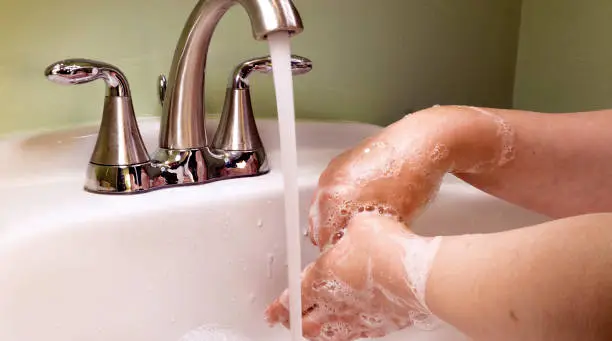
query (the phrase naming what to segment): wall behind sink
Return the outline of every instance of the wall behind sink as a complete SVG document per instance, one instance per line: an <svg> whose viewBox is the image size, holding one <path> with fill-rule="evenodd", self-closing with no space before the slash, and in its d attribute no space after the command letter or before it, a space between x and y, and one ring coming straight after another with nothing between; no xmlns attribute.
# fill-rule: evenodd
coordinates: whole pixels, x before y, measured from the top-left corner
<svg viewBox="0 0 612 341"><path fill-rule="evenodd" d="M306 31L294 39L293 52L309 57L314 61L315 69L309 74L295 79L297 114L302 118L353 120L386 124L408 112L435 104L456 103L508 107L511 103L521 3L516 0L383 0L294 0L305 22ZM155 81L159 73L167 72L178 36L196 0L87 0L17 1L1 0L0 43L0 98L2 102L0 133L36 129L47 129L99 121L104 90L102 83L68 87L59 86L46 81L42 74L44 67L56 60L71 57L88 57L116 64L126 73L131 83L137 115L159 115ZM228 76L233 67L243 59L267 53L267 44L252 40L246 13L240 8L234 8L223 19L214 37L209 57L207 111L219 113ZM255 76L253 100L257 116L275 116L271 76Z"/></svg>
<svg viewBox="0 0 612 341"><path fill-rule="evenodd" d="M609 35L612 30L612 0L523 0L523 10L514 101L514 107L547 112L566 112L612 108L612 42Z"/></svg>

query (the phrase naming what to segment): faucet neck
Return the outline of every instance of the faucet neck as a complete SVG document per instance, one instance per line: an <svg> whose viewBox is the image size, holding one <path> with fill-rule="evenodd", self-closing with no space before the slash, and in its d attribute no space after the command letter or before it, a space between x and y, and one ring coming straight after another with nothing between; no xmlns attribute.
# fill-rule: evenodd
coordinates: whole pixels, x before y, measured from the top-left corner
<svg viewBox="0 0 612 341"><path fill-rule="evenodd" d="M205 106L205 72L208 50L213 31L219 21L224 14L237 1L231 0L200 0L189 16L180 37L174 55L168 80L168 85L163 105L160 135L160 147L166 149L178 149L183 150L203 147L207 145L204 114Z"/></svg>
<svg viewBox="0 0 612 341"><path fill-rule="evenodd" d="M244 7L250 17L254 38L258 40L264 40L268 34L278 31L287 31L291 33L300 33L303 29L301 19L291 0L200 0L191 13L184 27L176 48L171 68L163 106L160 135L160 148L165 149L183 150L201 148L207 146L207 140L205 128L205 73L208 50L212 35L219 21L229 8L238 3Z"/></svg>

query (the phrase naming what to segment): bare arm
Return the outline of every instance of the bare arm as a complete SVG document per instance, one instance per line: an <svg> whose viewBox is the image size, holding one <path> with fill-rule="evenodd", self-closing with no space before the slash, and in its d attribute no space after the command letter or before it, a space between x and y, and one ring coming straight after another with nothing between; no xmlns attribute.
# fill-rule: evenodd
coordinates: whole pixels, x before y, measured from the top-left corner
<svg viewBox="0 0 612 341"><path fill-rule="evenodd" d="M424 205L435 193L443 175L449 171L482 190L523 207L557 218L589 213L612 211L612 110L569 114L546 114L522 111L454 106L442 106L423 110L407 116L334 159L321 176L310 212L309 233L314 243L321 247L334 242L334 236L361 208L370 206L394 213L408 222L412 221Z"/></svg>
<svg viewBox="0 0 612 341"><path fill-rule="evenodd" d="M487 172L469 174L456 172L458 176L478 188L513 203L553 217L566 217L580 214L612 211L612 110L566 114L546 114L512 110L482 109L501 117L514 130L514 157L511 162ZM444 107L444 110L457 110L456 107ZM488 141L475 141L481 145Z"/></svg>
<svg viewBox="0 0 612 341"><path fill-rule="evenodd" d="M595 214L559 220L517 230L487 235L474 235L444 238L431 271L427 287L427 302L433 313L477 340L566 341L612 340L612 214Z"/></svg>
<svg viewBox="0 0 612 341"><path fill-rule="evenodd" d="M607 126L612 127L612 111L552 115L517 111L462 107L435 107L410 115L336 158L321 176L310 214L310 234L313 242L326 250L317 261L305 269L302 283L304 332L310 340L331 339L343 341L364 337L376 337L417 324L431 312L480 341L573 341L578 340L599 341L612 340L612 214L586 215L496 234L446 237L430 239L412 234L395 217L409 224L436 191L444 173L452 172L484 191L527 208L555 217L612 210L612 139ZM288 302L286 292L269 307L267 315L270 322L288 324Z"/></svg>
<svg viewBox="0 0 612 341"><path fill-rule="evenodd" d="M302 278L303 325L305 336L310 340L347 341L365 337L379 337L410 326L419 327L424 318L432 314L451 324L476 341L607 341L612 339L612 214L595 214L563 219L520 229L498 233L431 238L415 235L394 219L367 212L355 216L350 222L342 238L305 269ZM288 296L286 291L268 308L267 315L270 322L288 324Z"/></svg>

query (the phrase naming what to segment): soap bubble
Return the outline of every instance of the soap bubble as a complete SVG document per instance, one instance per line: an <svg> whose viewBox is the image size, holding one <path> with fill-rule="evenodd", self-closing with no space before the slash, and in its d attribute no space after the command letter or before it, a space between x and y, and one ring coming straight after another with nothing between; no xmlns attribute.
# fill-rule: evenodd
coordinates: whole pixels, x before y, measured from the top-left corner
<svg viewBox="0 0 612 341"><path fill-rule="evenodd" d="M203 325L186 333L177 341L250 341L250 338L247 337L232 329L215 325Z"/></svg>

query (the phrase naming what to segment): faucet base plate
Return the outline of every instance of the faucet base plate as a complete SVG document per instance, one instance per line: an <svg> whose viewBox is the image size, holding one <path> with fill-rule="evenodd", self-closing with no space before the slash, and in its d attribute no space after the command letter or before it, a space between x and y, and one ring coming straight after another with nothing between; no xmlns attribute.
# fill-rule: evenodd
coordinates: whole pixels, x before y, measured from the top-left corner
<svg viewBox="0 0 612 341"><path fill-rule="evenodd" d="M149 163L126 166L112 166L90 163L88 169L85 190L95 193L110 194L135 194L163 188L185 185L193 185L234 178L257 176L269 172L269 168L266 154L263 148L247 151L214 150L205 147L193 149L183 150L158 149Z"/></svg>
<svg viewBox="0 0 612 341"><path fill-rule="evenodd" d="M144 192L151 189L150 174L149 175L150 163L146 163L122 166L115 166L95 164L90 162L87 169L86 178L84 189L89 192L107 194L123 194Z"/></svg>

